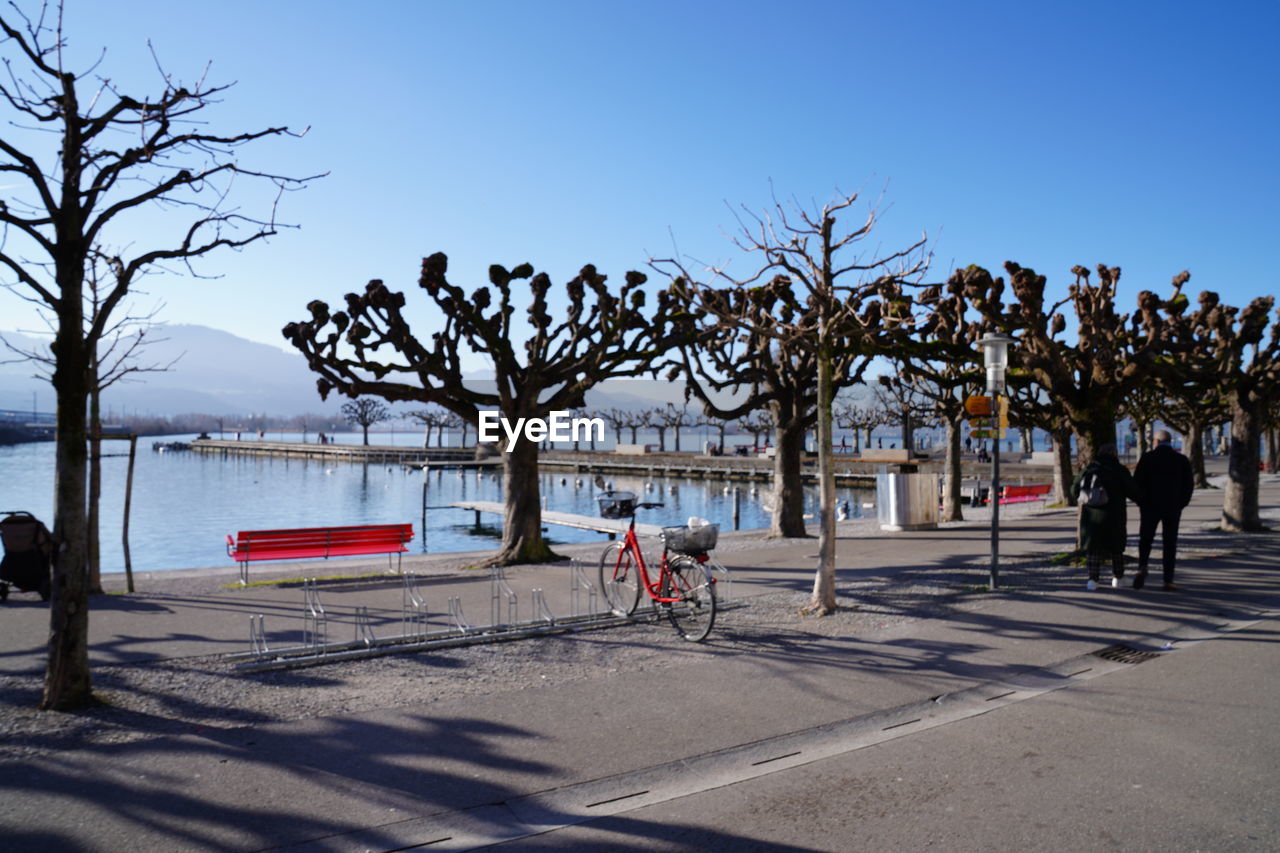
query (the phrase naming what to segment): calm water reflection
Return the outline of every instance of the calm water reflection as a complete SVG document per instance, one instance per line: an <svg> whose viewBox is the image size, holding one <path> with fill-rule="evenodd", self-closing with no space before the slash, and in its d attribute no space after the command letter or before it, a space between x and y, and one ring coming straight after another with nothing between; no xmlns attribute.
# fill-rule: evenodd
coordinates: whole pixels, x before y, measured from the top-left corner
<svg viewBox="0 0 1280 853"><path fill-rule="evenodd" d="M140 438L130 525L130 546L135 571L228 565L224 536L237 530L370 523L412 522L419 537L415 550L421 550L421 519L424 494L424 473L397 465L336 463L294 459L152 451L152 438ZM654 524L677 524L696 514L732 529L732 495L724 493L728 480L698 481L614 477L615 488L634 490L667 506L641 514L640 519ZM52 520L54 446L51 442L0 447L0 510L29 510L49 524ZM500 471L433 471L426 475L426 503L438 506L461 500L502 500ZM103 460L103 571L123 571L120 535L127 459L113 454ZM456 510L429 510L427 538L430 552L488 549L496 545L494 538L472 535L473 513ZM548 509L587 515L597 514L590 478L548 471L541 479ZM741 523L743 528L767 527L770 496L764 483L742 485ZM550 525L548 535L559 542L603 541L602 534ZM865 495L840 488L838 496L849 500L856 514ZM128 452L124 442L107 442L104 454ZM405 433L396 443L413 445L420 437ZM167 436L160 441L188 441L194 436ZM339 436L342 443L357 443L359 437ZM488 516L486 523L497 525L498 516ZM380 435L376 443L392 443ZM749 494L755 484L760 494Z"/></svg>

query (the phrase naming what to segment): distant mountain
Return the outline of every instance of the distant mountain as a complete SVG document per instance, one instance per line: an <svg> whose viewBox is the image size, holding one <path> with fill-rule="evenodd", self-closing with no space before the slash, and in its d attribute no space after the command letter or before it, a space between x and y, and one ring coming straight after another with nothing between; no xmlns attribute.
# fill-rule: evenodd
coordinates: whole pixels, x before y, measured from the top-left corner
<svg viewBox="0 0 1280 853"><path fill-rule="evenodd" d="M334 394L324 403L316 390L315 378L300 355L208 327L196 325L162 325L155 329L155 341L143 348L138 359L139 364L166 364L177 361L169 371L138 374L109 388L104 397L105 410L163 417L193 412L224 416L259 414L287 416L306 413L336 414L345 398ZM620 379L608 381L587 392L587 408L596 412L609 409L638 410L685 402L683 383L649 379ZM0 347L0 409L32 411L34 392L36 409L44 413L54 410L53 393L48 381L34 377L37 366L20 360ZM47 346L47 342L14 332L0 332L0 336L24 351ZM468 375L467 383L478 390L492 389L494 381L479 372ZM394 408L401 412L419 407L402 403ZM692 401L690 409L700 412L702 406Z"/></svg>
<svg viewBox="0 0 1280 853"><path fill-rule="evenodd" d="M336 412L341 401L321 402L314 380L302 357L271 346L253 342L221 330L195 325L166 325L155 328L155 340L140 351L137 362L144 365L176 363L167 372L141 373L115 384L104 394L103 407L114 411L163 416L185 413L236 415L259 413L287 415L309 412ZM14 362L9 354L0 365L0 409L31 410L33 391L39 411L53 410L53 392L47 381L32 377L36 367L29 362ZM0 332L7 341L23 350L47 346L47 342L16 333Z"/></svg>

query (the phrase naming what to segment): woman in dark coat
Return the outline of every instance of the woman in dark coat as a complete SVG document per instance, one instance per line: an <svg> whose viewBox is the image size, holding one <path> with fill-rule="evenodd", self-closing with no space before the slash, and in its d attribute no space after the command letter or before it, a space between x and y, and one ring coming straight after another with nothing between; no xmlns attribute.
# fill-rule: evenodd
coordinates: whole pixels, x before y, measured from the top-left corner
<svg viewBox="0 0 1280 853"><path fill-rule="evenodd" d="M1124 573L1123 559L1127 540L1127 513L1126 498L1138 503L1142 496L1130 471L1119 462L1115 444L1106 444L1099 447L1094 460L1077 474L1070 489L1071 503L1077 503L1082 488L1093 485L1095 481L1106 491L1107 499L1102 506L1082 506L1080 516L1080 546L1085 551L1088 576L1087 588L1091 591L1097 588L1102 562L1110 562L1113 574L1112 586L1117 588Z"/></svg>

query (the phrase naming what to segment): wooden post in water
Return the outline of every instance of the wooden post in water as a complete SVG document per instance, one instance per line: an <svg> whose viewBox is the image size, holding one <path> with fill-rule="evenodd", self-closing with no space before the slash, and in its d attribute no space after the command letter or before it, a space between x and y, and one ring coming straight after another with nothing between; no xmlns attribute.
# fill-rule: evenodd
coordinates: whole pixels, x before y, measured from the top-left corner
<svg viewBox="0 0 1280 853"><path fill-rule="evenodd" d="M135 592L132 570L128 536L132 489L136 455L137 435L132 433L129 437L130 446L128 462L125 497L123 509L122 538L122 546L127 585L127 591L131 593Z"/></svg>

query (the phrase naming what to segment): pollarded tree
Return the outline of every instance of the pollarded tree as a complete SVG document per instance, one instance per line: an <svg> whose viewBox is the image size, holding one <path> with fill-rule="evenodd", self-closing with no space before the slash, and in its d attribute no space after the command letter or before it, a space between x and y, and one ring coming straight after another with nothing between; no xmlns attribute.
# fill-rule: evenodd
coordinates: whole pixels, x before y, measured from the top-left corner
<svg viewBox="0 0 1280 853"><path fill-rule="evenodd" d="M640 416L642 426L655 431L658 436L658 443L659 452L666 453L666 434L670 424L666 417L666 411L661 407L655 407L643 411Z"/></svg>
<svg viewBox="0 0 1280 853"><path fill-rule="evenodd" d="M916 300L925 312L913 330L910 345L900 350L904 357L898 360L902 383L930 405L934 417L943 423L946 436L946 454L944 464L943 521L961 520L961 424L965 416L964 399L982 388L982 372L978 364L976 342L981 335L981 324L965 318L969 308L964 297L963 275L958 271L943 285L935 285L924 289Z"/></svg>
<svg viewBox="0 0 1280 853"><path fill-rule="evenodd" d="M1134 316L1117 312L1115 298L1121 270L1098 265L1098 284L1091 283L1089 271L1079 265L1071 269L1076 278L1063 299L1046 307L1046 278L1029 268L1006 262L1014 302L1006 306L1003 302L1005 281L974 265L962 271L966 298L994 329L1017 336L1017 344L1010 350L1010 362L1058 401L1073 427L1082 460L1091 460L1100 445L1116 442L1116 425L1124 398L1156 371L1156 359L1167 345L1158 296L1146 290L1138 295L1138 310ZM1076 316L1076 341L1070 344L1062 337L1068 327L1062 309L1069 305Z"/></svg>
<svg viewBox="0 0 1280 853"><path fill-rule="evenodd" d="M422 425L424 429L423 444L424 449L431 447L431 439L433 432L437 434L437 446L444 447L444 431L451 413L438 407L429 407L424 409L407 412L407 416ZM343 405L344 409L352 403L348 403Z"/></svg>
<svg viewBox="0 0 1280 853"><path fill-rule="evenodd" d="M368 446L369 442L368 437L369 428L376 424L390 420L392 415L387 406L379 400L369 397L362 397L345 403L341 407L341 412L348 423L361 427L363 436L363 445Z"/></svg>
<svg viewBox="0 0 1280 853"><path fill-rule="evenodd" d="M0 268L9 274L7 285L26 299L48 307L57 325L52 349L58 361L51 380L58 400L53 535L56 541L46 679L41 708L64 710L86 706L92 698L87 649L87 410L96 346L112 324L114 311L142 276L168 261L186 264L219 248L239 248L277 233L274 208L279 192L305 182L243 166L240 149L256 140L291 134L286 127L220 134L202 112L219 102L228 87L198 83L185 87L162 73L155 93L134 95L121 92L94 67L82 73L66 70L61 12L27 19L14 5L15 16L0 16L7 73L0 85L0 103L11 112L0 140L0 171L4 174L0 219L6 237L0 247ZM103 255L113 271L92 323L85 323L85 277L91 251ZM262 180L272 189L262 217L249 216L230 200L233 183L242 195L251 182ZM166 211L165 223L172 231L133 224L141 211L157 206ZM107 250L116 241L129 241L127 250Z"/></svg>
<svg viewBox="0 0 1280 853"><path fill-rule="evenodd" d="M661 318L651 323L644 313L644 274L630 271L616 293L606 285L606 277L589 265L563 287L569 299L561 314L554 317L547 298L555 292L550 278L526 263L510 270L496 264L489 268L489 284L468 293L447 279L447 257L441 252L423 260L419 287L438 310L442 325L424 341L415 336L404 313L407 298L375 279L360 294L347 294L345 310L333 312L323 300L310 303L311 320L286 325L283 335L306 356L323 397L335 389L348 396L373 395L386 399L438 404L475 424L480 409L495 410L512 426L583 406L586 391L606 379L639 375L650 371L650 360L669 346ZM541 506L537 466L539 438L523 430L509 447L505 435L499 444L504 456L504 518L502 547L489 564L529 563L556 559L541 534ZM487 357L494 367L496 390L483 392L466 384L463 371L467 351ZM518 307L525 308L529 334L520 341L513 320ZM527 281L522 293L514 286ZM656 317L666 314L660 304Z"/></svg>
<svg viewBox="0 0 1280 853"><path fill-rule="evenodd" d="M614 432L615 436L615 445L622 444L622 429L627 426L631 417L631 413L627 411L616 408L611 408L606 411L600 413L599 415Z"/></svg>
<svg viewBox="0 0 1280 853"><path fill-rule="evenodd" d="M681 448L681 434L683 429L687 427L695 427L701 425L702 421L689 411L688 404L684 403L677 407L674 403L668 402L665 406L655 410L653 415L654 419L661 422L664 426L672 429L674 442L673 451L679 453Z"/></svg>
<svg viewBox="0 0 1280 853"><path fill-rule="evenodd" d="M671 289L687 307L675 316L682 329L681 366L691 393L696 396L710 415L731 419L748 418L763 408L769 411L775 433L774 502L769 537L806 537L801 466L805 435L817 421L816 352L805 333L819 317L814 305L801 301L786 276L777 276L764 285L717 288L697 285L677 277ZM842 348L834 371L839 387L858 380L871 359L850 345ZM750 390L737 398L738 405L717 405L727 391Z"/></svg>
<svg viewBox="0 0 1280 853"><path fill-rule="evenodd" d="M874 395L868 394L861 400L846 400L839 404L834 414L836 422L839 427L852 430L855 435L855 453L863 447L863 436L865 436L865 448L871 450L872 434L875 428L889 423L888 413L883 409Z"/></svg>
<svg viewBox="0 0 1280 853"><path fill-rule="evenodd" d="M1257 531L1265 529L1260 519L1258 494L1261 434L1272 406L1280 396L1280 323L1270 319L1275 297L1258 297L1242 309L1223 304L1216 292L1201 292L1198 309L1190 316L1196 337L1211 344L1218 385L1230 408L1231 432L1227 480L1222 515L1223 529L1238 531Z"/></svg>
<svg viewBox="0 0 1280 853"><path fill-rule="evenodd" d="M1205 438L1213 425L1225 423L1230 418L1230 410L1221 379L1222 366L1211 328L1203 323L1200 314L1189 310L1190 302L1181 291L1191 275L1185 271L1173 278L1174 296L1164 304L1164 315L1171 351L1160 359L1163 368L1156 377L1162 403L1159 416L1184 436L1184 450L1190 460L1197 490L1209 488L1205 466L1204 452Z"/></svg>

